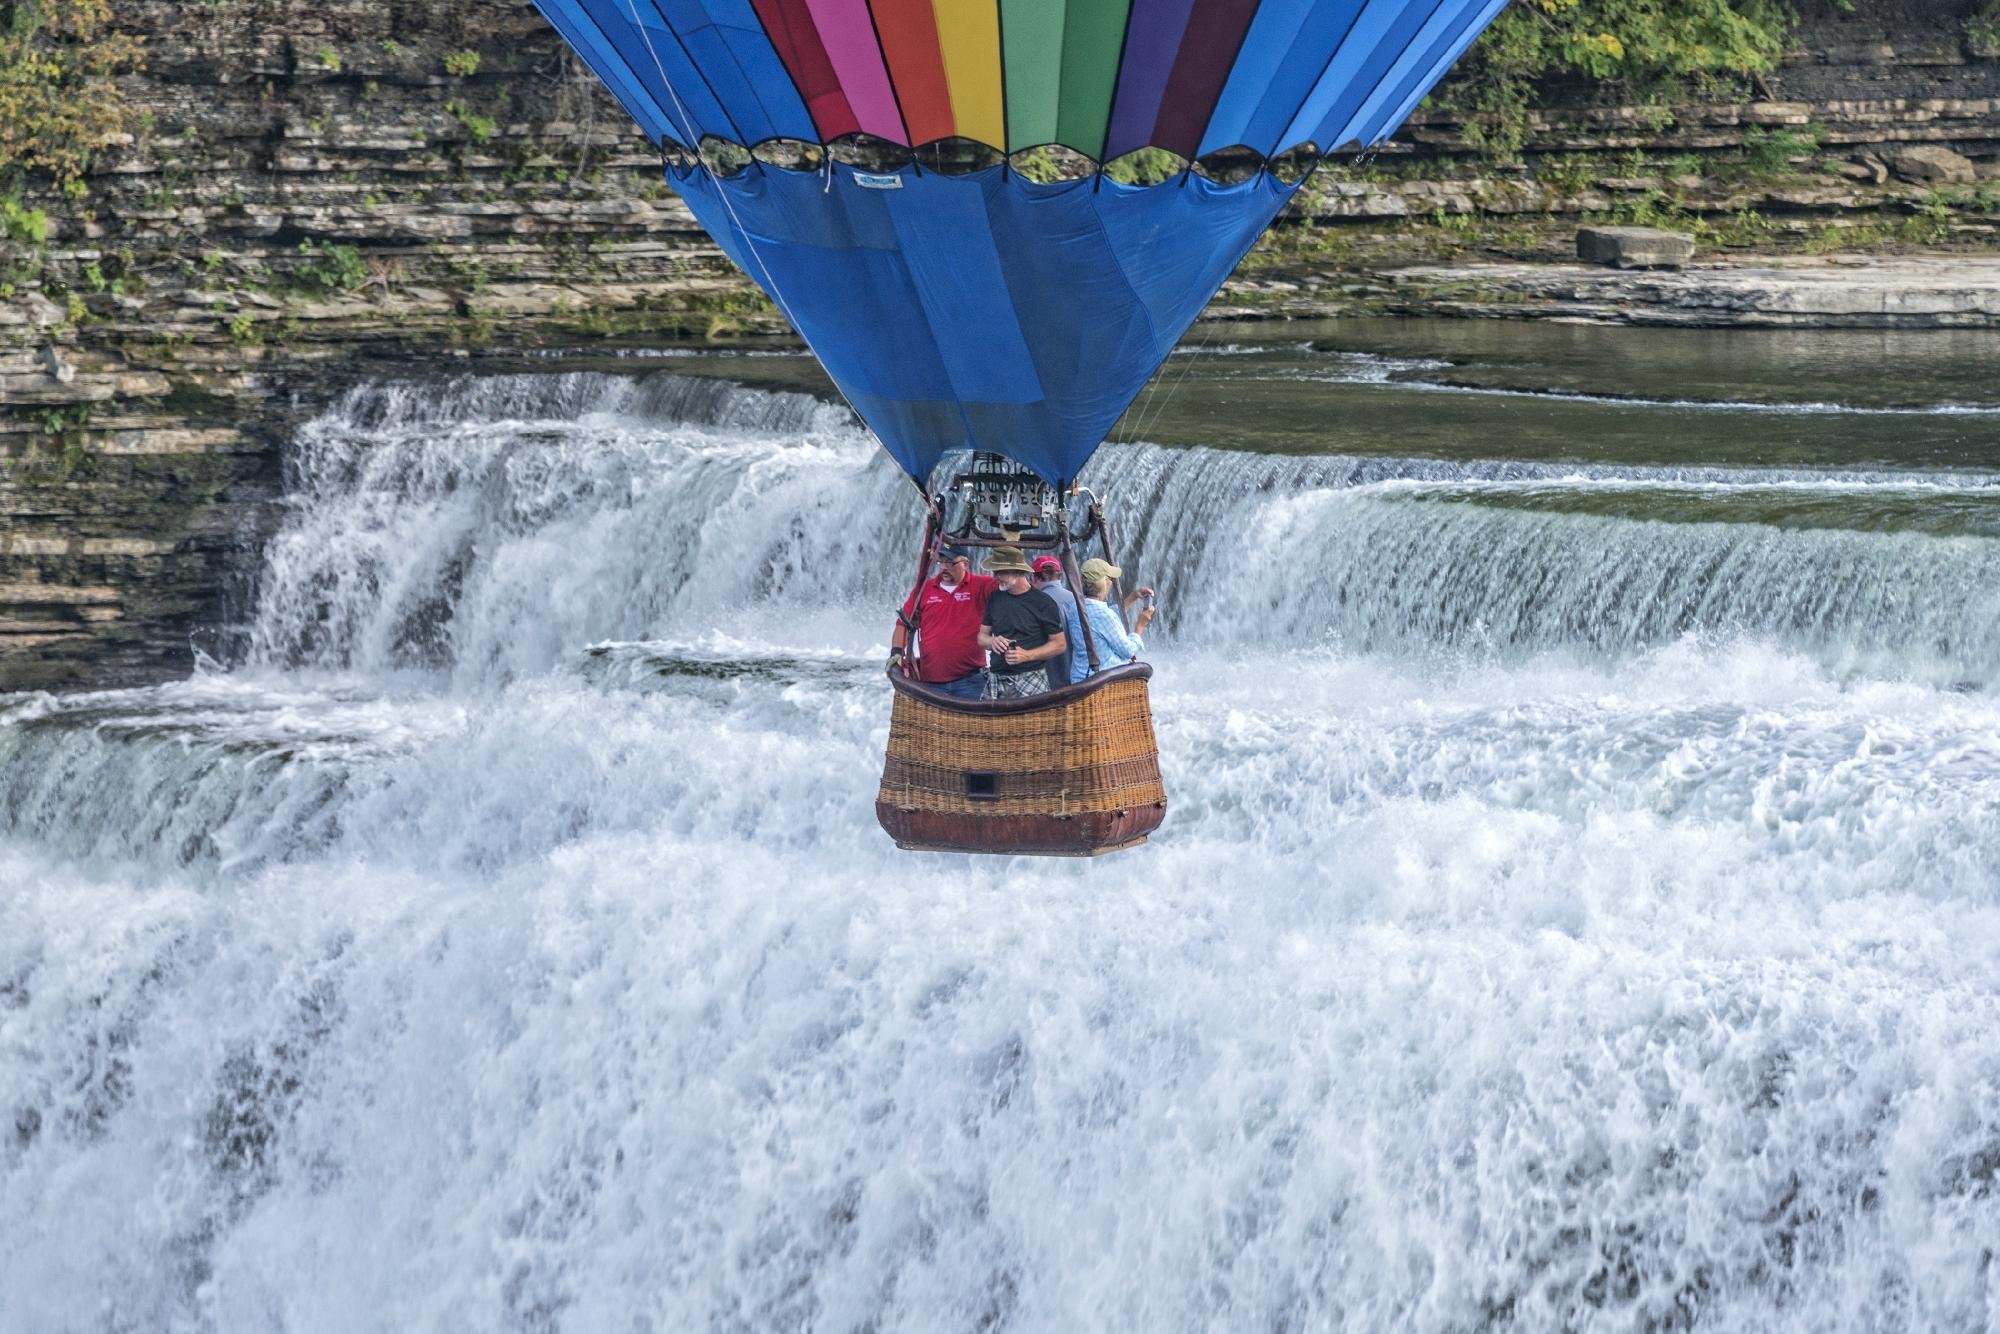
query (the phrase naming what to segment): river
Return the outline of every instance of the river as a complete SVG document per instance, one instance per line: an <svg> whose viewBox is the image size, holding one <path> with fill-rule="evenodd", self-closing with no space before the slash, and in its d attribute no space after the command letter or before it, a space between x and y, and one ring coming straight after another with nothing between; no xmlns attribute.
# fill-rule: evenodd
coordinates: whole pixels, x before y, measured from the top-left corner
<svg viewBox="0 0 2000 1334"><path fill-rule="evenodd" d="M889 711L879 663L917 522L910 492L797 357L662 351L359 386L301 430L290 451L291 503L223 662L159 689L0 698L0 1323L6 1330L1964 1330L2000 1325L2000 365L1995 334L1709 333L1359 321L1201 330L1092 466L1133 572L1162 591L1154 695L1171 809L1148 847L1089 862L899 854L871 814Z"/></svg>

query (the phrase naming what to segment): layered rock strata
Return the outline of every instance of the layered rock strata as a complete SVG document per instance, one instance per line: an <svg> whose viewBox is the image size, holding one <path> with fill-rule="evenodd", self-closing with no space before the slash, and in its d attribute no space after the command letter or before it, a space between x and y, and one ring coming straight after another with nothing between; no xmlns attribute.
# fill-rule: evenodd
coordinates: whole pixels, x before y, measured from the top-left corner
<svg viewBox="0 0 2000 1334"><path fill-rule="evenodd" d="M102 156L80 200L32 190L20 203L49 214L49 239L0 252L0 690L131 683L187 670L199 635L232 619L230 572L251 568L281 483L276 451L294 419L351 369L390 354L398 367L540 340L570 342L631 333L717 338L779 327L775 316L704 238L662 183L654 154L524 0L457 0L423 5L365 0L121 0L119 24L146 39L147 67L125 86L148 120L125 148ZM1534 124L1529 156L1564 155L1564 172L1465 174L1461 128L1446 113L1422 113L1382 159L1430 157L1444 179L1385 178L1380 171L1322 170L1295 217L1364 238L1404 219L1556 217L1550 250L1569 248L1573 214L1610 212L1668 193L1689 209L1829 228L1937 206L1940 185L1971 191L2000 176L2000 61L1967 45L1968 4L1810 10L1796 51L1751 100L1677 109L1670 125L1648 109L1605 104L1593 89L1558 90ZM1836 156L1837 171L1753 183L1703 167L1711 156L1771 127L1810 128ZM1354 260L1305 251L1244 275L1223 307L1281 314L1300 291L1319 312ZM1896 152L1940 148L1967 164L1934 157L1934 181L1895 174ZM1420 308L1423 282L1376 281L1369 299ZM1549 302L1593 307L1578 278L1550 275ZM1687 158L1677 177L1633 169L1631 152ZM1942 235L1977 233L1988 224L1976 208L1957 212Z"/></svg>

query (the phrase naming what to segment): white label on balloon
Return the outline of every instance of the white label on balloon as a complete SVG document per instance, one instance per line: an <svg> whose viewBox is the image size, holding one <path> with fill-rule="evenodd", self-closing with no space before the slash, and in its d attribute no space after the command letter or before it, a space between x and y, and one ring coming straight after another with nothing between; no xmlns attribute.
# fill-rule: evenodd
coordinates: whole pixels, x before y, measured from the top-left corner
<svg viewBox="0 0 2000 1334"><path fill-rule="evenodd" d="M900 189L903 185L902 178L898 175L857 173L854 178L859 185L873 189Z"/></svg>

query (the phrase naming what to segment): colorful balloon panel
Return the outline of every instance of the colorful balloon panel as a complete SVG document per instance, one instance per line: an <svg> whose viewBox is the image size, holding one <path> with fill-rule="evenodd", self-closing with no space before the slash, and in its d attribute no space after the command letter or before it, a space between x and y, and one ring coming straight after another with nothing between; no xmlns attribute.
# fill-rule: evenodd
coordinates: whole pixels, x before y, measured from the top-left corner
<svg viewBox="0 0 2000 1334"><path fill-rule="evenodd" d="M1191 157L1240 144L1271 157L1307 142L1326 150L1376 144L1393 132L1505 1L1497 0L535 0L655 141L692 146L708 135L750 145L775 136L823 142L859 131L911 147L957 135L1009 152L1055 142L1101 160L1153 145Z"/></svg>

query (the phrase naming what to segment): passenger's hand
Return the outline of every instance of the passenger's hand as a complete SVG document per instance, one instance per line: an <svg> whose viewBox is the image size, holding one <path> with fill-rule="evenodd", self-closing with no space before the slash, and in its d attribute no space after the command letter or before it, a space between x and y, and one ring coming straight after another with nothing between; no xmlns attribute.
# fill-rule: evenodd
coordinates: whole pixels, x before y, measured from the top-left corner
<svg viewBox="0 0 2000 1334"><path fill-rule="evenodd" d="M1149 586L1143 586L1133 590L1132 596L1136 598L1145 598L1155 596L1155 589Z"/></svg>
<svg viewBox="0 0 2000 1334"><path fill-rule="evenodd" d="M1023 662L1031 660L1029 651L1010 644L1005 650L1003 656L1010 665L1018 665Z"/></svg>
<svg viewBox="0 0 2000 1334"><path fill-rule="evenodd" d="M993 650L1006 654L1015 651L1016 646L1012 640L1005 637L993 636L991 642Z"/></svg>

